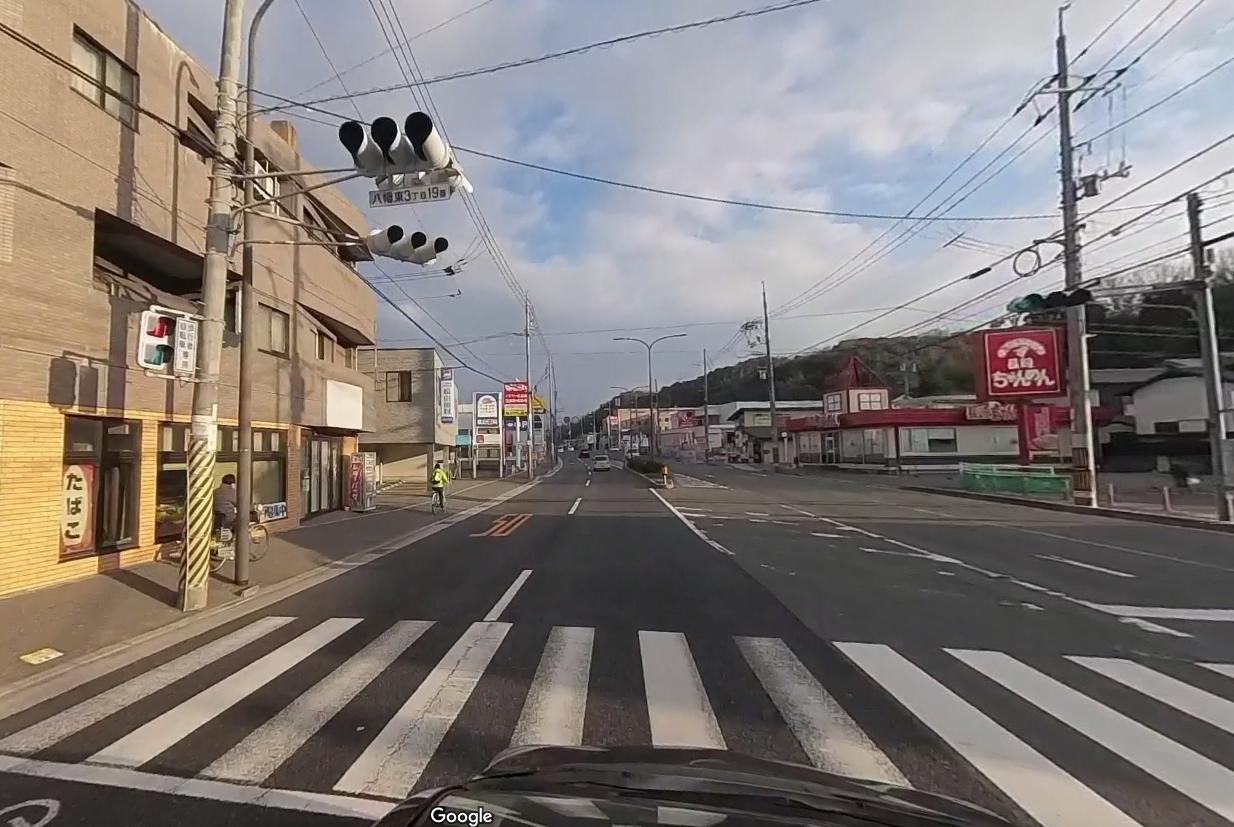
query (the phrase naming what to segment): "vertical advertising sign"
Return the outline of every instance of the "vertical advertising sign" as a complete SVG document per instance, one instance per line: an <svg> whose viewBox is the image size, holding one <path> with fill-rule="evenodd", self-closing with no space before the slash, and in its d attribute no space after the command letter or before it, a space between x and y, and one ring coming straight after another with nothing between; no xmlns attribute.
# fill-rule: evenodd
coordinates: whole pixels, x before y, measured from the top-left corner
<svg viewBox="0 0 1234 827"><path fill-rule="evenodd" d="M527 417L529 413L530 400L529 395L529 385L525 382L514 382L505 384L503 393L504 413L505 417Z"/></svg>
<svg viewBox="0 0 1234 827"><path fill-rule="evenodd" d="M442 368L440 372L440 388L439 392L440 412L440 421L444 424L450 424L455 421L456 413L456 399L457 393L452 368Z"/></svg>
<svg viewBox="0 0 1234 827"><path fill-rule="evenodd" d="M1065 392L1063 356L1058 331L1053 328L1016 328L1005 330L981 331L977 356L980 363L978 373L979 391L983 399L992 400L1059 396Z"/></svg>
<svg viewBox="0 0 1234 827"><path fill-rule="evenodd" d="M95 500L95 465L69 465L64 470L62 480L62 548L65 553L83 552L93 549L94 541L93 534L94 516L92 504Z"/></svg>

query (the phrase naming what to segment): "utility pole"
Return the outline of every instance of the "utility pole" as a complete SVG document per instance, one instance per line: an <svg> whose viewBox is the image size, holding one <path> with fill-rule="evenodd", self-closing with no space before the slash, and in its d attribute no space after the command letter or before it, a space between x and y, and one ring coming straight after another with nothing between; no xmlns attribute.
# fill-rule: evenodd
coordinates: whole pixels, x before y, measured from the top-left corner
<svg viewBox="0 0 1234 827"><path fill-rule="evenodd" d="M239 461L237 477L237 509L233 582L238 586L247 586L249 582L249 523L252 504L252 372L257 345L256 340L257 315L254 288L254 251L255 227L251 214L245 214L243 224L242 275L240 312L241 338L239 358L238 419L238 439ZM256 84L256 42L261 23L273 0L263 0L250 24L247 41L246 64L246 81L244 89L244 175L244 205L254 204L256 181L251 176L255 173L254 116L253 90Z"/></svg>
<svg viewBox="0 0 1234 827"><path fill-rule="evenodd" d="M1095 449L1092 428L1092 410L1087 336L1086 307L1081 305L1067 309L1067 333L1069 360L1069 392L1071 412L1072 488L1075 504L1097 507L1095 477ZM1064 24L1065 6L1058 11L1057 66L1057 79L1060 146L1065 286L1073 290L1081 285L1081 270L1071 125L1071 96L1074 90L1069 89L1067 45Z"/></svg>
<svg viewBox="0 0 1234 827"><path fill-rule="evenodd" d="M703 359L704 399L704 463L709 462L710 436L709 388L709 382L707 360L707 352L704 347L702 355Z"/></svg>
<svg viewBox="0 0 1234 827"><path fill-rule="evenodd" d="M527 425L528 431L526 448L527 458L527 476L529 480L534 479L534 430L533 426L534 398L531 389L531 320L529 295L525 294L525 354L528 398L527 403Z"/></svg>
<svg viewBox="0 0 1234 827"><path fill-rule="evenodd" d="M1223 375L1213 300L1212 275L1205 259L1205 247L1202 236L1201 217L1202 202L1198 194L1193 192L1187 195L1187 208L1190 236L1190 248L1195 280L1199 282L1196 299L1200 330L1201 350L1208 414L1208 433L1211 454L1212 470L1217 482L1217 509L1219 520L1229 523L1231 516L1226 461L1227 440L1224 419L1225 399Z"/></svg>
<svg viewBox="0 0 1234 827"><path fill-rule="evenodd" d="M774 366L772 354L765 284L765 280L762 285L763 319L764 338L765 342L769 401L772 435L772 460L773 464L778 463L780 440L776 411L775 386Z"/></svg>
<svg viewBox="0 0 1234 827"><path fill-rule="evenodd" d="M242 38L243 0L226 0L219 76L217 84L217 114L215 130L215 154L212 167L203 273L203 319L200 326L200 347L198 353L198 380L194 387L189 439L187 449L187 477L186 542L181 558L178 586L178 605L183 612L205 609L207 601L210 545L213 528L213 495L218 426L218 393L227 278L232 225L232 202L237 120L236 107Z"/></svg>

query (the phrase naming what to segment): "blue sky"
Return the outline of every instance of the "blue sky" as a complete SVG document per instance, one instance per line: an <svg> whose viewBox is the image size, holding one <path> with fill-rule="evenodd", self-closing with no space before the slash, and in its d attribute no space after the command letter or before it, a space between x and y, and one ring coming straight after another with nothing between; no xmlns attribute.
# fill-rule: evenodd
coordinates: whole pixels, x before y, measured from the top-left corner
<svg viewBox="0 0 1234 827"><path fill-rule="evenodd" d="M559 168L687 192L824 209L904 213L968 155L1052 71L1056 6L1053 0L831 0L782 13L632 43L532 66L436 85L431 90L451 138L460 145ZM889 222L768 213L661 197L589 184L460 154L486 218L519 279L527 287L556 358L563 413L577 413L609 396L609 386L645 383L645 351L584 330L664 325L654 336L682 323L726 322L688 328L689 338L657 348L657 383L697 376L702 347L717 352L758 309L759 281L766 280L773 310L828 276L830 290L772 322L778 353L804 348L876 315L796 316L891 306L988 263L998 255L943 244L963 230L988 250L1019 247L1057 230L1058 220L931 225L861 271L835 270L889 229ZM493 0L412 42L421 69L430 76L531 56L625 33L754 8L759 0L525 0ZM1077 114L1077 133L1088 135L1165 97L1234 52L1234 1L1179 0L1145 30L1170 0L1143 0L1075 62L1077 72L1093 72L1124 46L1110 67L1124 66L1165 33L1127 75L1127 102L1098 100ZM1085 211L1136 187L1234 128L1234 110L1227 106L1234 70L1231 66L1120 131L1081 160L1086 173L1120 161L1125 137L1132 177L1110 180ZM1005 156L1044 139L953 210L957 216L1056 213L1057 140L1050 118ZM427 301L425 324L439 336L466 340L521 327L521 309L490 260L472 260L459 280L462 298ZM333 74L293 0L276 0L262 36L259 88L293 97ZM337 68L344 69L388 48L369 3L298 0ZM222 0L141 0L152 16L208 67L217 67ZM1234 164L1234 142L1130 195L1121 206L1162 201ZM458 199L398 216L397 220L448 237L460 253L477 232ZM1075 0L1067 17L1074 55L1129 5L1127 0ZM392 0L410 36L477 5L479 0ZM1127 239L1096 243L1084 256L1090 270L1186 229L1179 218ZM318 166L340 166L343 159L332 126L305 120L293 109L304 154ZM509 338L456 348L468 362L484 361L501 376L521 374L521 342ZM926 204L930 208L967 180L1033 122L1031 105ZM947 310L1010 277L1005 265L989 276L921 301L920 308ZM352 92L399 80L391 55L343 75ZM416 108L408 91L358 98L364 118ZM895 332L929 315L908 308L853 332L853 336ZM402 344L420 335L388 307L379 317L379 336ZM1002 292L962 311L994 317L1015 292ZM1091 238L1133 214L1110 211L1089 220ZM441 279L406 285L416 297L450 292ZM1016 292L1050 285L1057 272L1016 284ZM465 392L488 385L461 374ZM386 209L369 215L375 225L392 221ZM341 92L333 78L313 96ZM737 347L722 354L721 365L745 354ZM354 116L347 101L324 106Z"/></svg>

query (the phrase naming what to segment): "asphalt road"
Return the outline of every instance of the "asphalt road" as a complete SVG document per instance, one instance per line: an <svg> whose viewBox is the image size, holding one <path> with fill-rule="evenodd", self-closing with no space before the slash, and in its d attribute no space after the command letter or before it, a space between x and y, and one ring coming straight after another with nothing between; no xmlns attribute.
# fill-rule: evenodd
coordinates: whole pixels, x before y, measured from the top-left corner
<svg viewBox="0 0 1234 827"><path fill-rule="evenodd" d="M373 819L408 792L472 775L512 743L661 744L722 747L957 796L1029 825L1234 824L1234 541L1220 535L925 495L857 478L794 478L707 467L683 468L675 488L660 492L624 469L593 474L571 457L564 469L510 499L311 588L126 665L44 702L0 712L0 826L15 812L33 826L53 808L55 825L355 823Z"/></svg>

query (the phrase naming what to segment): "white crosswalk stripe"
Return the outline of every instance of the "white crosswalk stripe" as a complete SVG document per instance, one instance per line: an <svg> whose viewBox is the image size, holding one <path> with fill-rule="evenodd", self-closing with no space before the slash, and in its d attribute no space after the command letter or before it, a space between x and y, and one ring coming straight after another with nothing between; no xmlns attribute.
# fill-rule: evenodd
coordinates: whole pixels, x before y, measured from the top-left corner
<svg viewBox="0 0 1234 827"><path fill-rule="evenodd" d="M1083 736L1168 792L1192 824L1234 818L1234 756L1225 757L1234 721L1234 665L1217 663L1172 664L1169 674L1129 658L1065 655L1032 666L1006 653L961 648L905 653L885 644L834 642L852 677L845 692L830 685L835 675L812 668L813 654L776 637L739 637L702 648L691 635L661 630L631 630L623 645L636 647L638 664L623 678L635 718L642 716L652 745L721 748L753 740L798 745L800 753L765 757L807 761L827 771L928 790L932 771L922 769L922 755L954 764L957 756L991 798L978 804L1008 810L1010 801L1044 827L1171 823L1168 807L1129 786L1117 794L1105 769L1051 744L1051 736ZM597 672L611 657L614 638L587 627L524 628L489 620L446 629L431 621L402 620L386 626L349 617L308 622L266 616L37 721L24 720L0 741L0 753L38 760L0 759L0 764L54 777L80 776L101 784L150 784L159 777L142 768L176 745L181 764L189 736L216 720L236 735L218 739L218 754L197 756L199 770L185 768L205 797L242 798L278 778L335 807L367 807L373 797L396 800L429 781L425 771L440 753L456 773L451 738L515 745L586 745L589 730L588 706ZM374 727L327 728L399 662L423 662L428 674L415 686L385 680L380 693L398 692ZM463 708L489 704L495 693L517 700L503 732L471 732ZM921 724L914 732L895 731L892 743L881 744L861 724L894 709ZM335 752L338 738L353 738L342 752L350 762L330 769L331 777L312 777L314 743ZM271 698L272 682L303 667L314 671L313 685L289 698ZM755 690L738 699L707 681L743 672ZM248 646L256 651L228 674L201 670L224 657L244 658ZM1152 729L1133 716L1136 702L1158 705ZM1046 728L1009 715L1008 702L1050 722ZM867 681L881 692L854 696L851 680ZM1007 699L999 713L984 708L992 691ZM124 732L121 712L148 709ZM1088 678L1080 690L1055 675ZM1163 725L1161 714L1177 717L1178 732ZM1211 728L1212 740L1196 744L1199 728ZM509 663L527 661L512 680ZM205 684L184 700L193 682ZM272 799L291 793L270 788ZM1196 822L1201 807L1213 815Z"/></svg>

